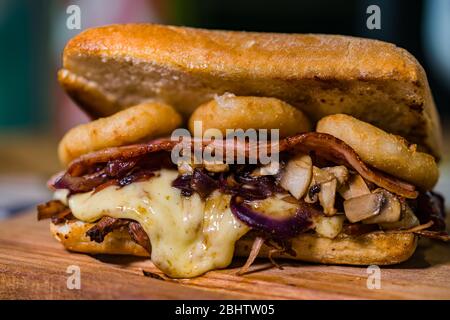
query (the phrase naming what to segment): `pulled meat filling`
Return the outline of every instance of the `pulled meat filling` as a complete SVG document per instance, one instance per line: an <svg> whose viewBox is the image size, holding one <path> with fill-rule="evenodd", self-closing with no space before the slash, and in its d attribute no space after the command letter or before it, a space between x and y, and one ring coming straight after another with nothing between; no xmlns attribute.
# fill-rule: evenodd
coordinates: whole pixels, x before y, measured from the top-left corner
<svg viewBox="0 0 450 320"><path fill-rule="evenodd" d="M71 163L66 173L56 178L52 184L55 189L67 188L73 193L89 191L111 179L123 178L128 176L134 171L146 170L153 171L164 166L173 167L170 157L170 152L177 142L173 141L155 141L148 143L107 149L84 155ZM359 157L353 149L342 141L328 134L313 132L308 132L284 139L277 143L280 152L296 152L313 153L319 157L352 168L365 179L389 191L404 197L413 199L417 197L418 193L412 185L368 167ZM243 145L233 141L217 141L204 142L202 147L213 147L215 151L226 157L227 152L231 152L236 157L241 149L246 156L250 156L251 145L247 143ZM270 143L258 146L258 148L266 149L269 155L273 147ZM113 164L119 167L119 170L108 170ZM186 142L193 150L195 141ZM149 153L153 156L148 157Z"/></svg>
<svg viewBox="0 0 450 320"><path fill-rule="evenodd" d="M52 223L57 224L61 223L67 220L70 220L76 218L72 214L70 208L64 205L61 201L57 200L52 200L42 204L38 205L37 209L38 213L37 220L51 219Z"/></svg>
<svg viewBox="0 0 450 320"><path fill-rule="evenodd" d="M414 186L369 167L361 160L354 150L342 141L328 134L310 132L284 139L279 142L280 162L265 167L258 165L213 165L205 163L201 165L178 164L179 175L171 185L180 190L183 196L189 197L195 192L204 200L215 190L232 195L231 211L239 220L243 221L265 238L282 242L302 232L311 232L313 227L317 233L331 239L341 233L355 236L379 230L407 230L417 225L430 223L430 230L418 230L417 234L427 237L448 240L445 231L445 213L442 197L432 192L418 192ZM71 194L92 191L97 192L111 185L122 187L134 182L150 179L161 168L177 169L177 165L173 164L170 157L170 151L177 144L173 141L161 140L148 143L108 149L85 155L71 163L67 171L55 178L50 185L56 189L68 189ZM128 220L103 217L86 233L92 240L100 243L108 233L118 228L127 228L132 239L150 251L150 241L139 223ZM60 223L72 218L69 208L57 202L51 201L45 205L38 207L38 219L51 218L54 223ZM273 212L264 212L264 201L275 201L280 211L273 216ZM215 141L216 147L225 154L230 146L230 141ZM248 157L249 145L233 145L234 149L242 148ZM257 147L272 149L271 143ZM279 212L290 212L283 215Z"/></svg>

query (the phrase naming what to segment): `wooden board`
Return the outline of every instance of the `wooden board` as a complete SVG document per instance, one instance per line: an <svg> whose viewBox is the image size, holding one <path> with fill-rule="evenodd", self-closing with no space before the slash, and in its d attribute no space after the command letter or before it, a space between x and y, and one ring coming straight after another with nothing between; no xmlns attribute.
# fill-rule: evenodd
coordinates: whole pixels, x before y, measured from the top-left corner
<svg viewBox="0 0 450 320"><path fill-rule="evenodd" d="M398 266L381 268L381 289L367 289L367 271L366 267L328 266L282 261L284 270L275 269L265 261L260 261L252 268L253 272L244 276L237 276L236 273L243 260L234 261L230 269L209 272L204 276L192 279L174 280L168 279L146 259L122 256L93 256L67 252L51 236L48 229L48 221L37 222L33 212L0 223L0 299L116 299L250 299L450 299L450 244L422 240L419 248L411 260ZM72 265L80 266L81 276L81 289L67 289L67 268ZM158 279L143 275L143 270L150 272Z"/></svg>

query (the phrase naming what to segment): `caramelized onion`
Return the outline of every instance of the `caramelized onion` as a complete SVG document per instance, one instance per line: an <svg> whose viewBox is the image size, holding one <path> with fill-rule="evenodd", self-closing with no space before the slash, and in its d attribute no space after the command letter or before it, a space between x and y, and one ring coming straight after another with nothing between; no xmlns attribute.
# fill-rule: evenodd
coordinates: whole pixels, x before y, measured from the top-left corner
<svg viewBox="0 0 450 320"><path fill-rule="evenodd" d="M211 193L218 187L218 184L216 180L215 180L211 177L205 172L199 169L195 169L192 176L191 182L191 186L193 190L197 192L200 196L200 197L205 198Z"/></svg>
<svg viewBox="0 0 450 320"><path fill-rule="evenodd" d="M414 186L410 184L370 168L363 162L353 149L342 141L328 134L315 132L310 132L293 136L282 140L269 143L260 143L257 147L257 154L261 154L260 150L266 150L269 154L278 148L279 152L287 151L291 152L298 151L305 153L313 151L320 157L338 164L345 165L354 169L365 179L389 191L406 198L416 198L418 194ZM165 139L142 144L133 145L107 149L87 154L73 161L69 166L67 173L72 177L79 177L91 171L93 167L100 164L106 165L109 161L119 160L124 161L128 159L157 154L163 152L170 152L179 142ZM203 148L207 146L214 147L216 152L220 154L232 153L236 155L236 150L240 149L247 158L250 153L251 144L239 144L234 141L223 140L215 141L212 142L208 141L199 141ZM187 147L193 147L195 140L184 139L183 141ZM63 188L56 185L55 188ZM82 189L87 189L84 185Z"/></svg>
<svg viewBox="0 0 450 320"><path fill-rule="evenodd" d="M258 255L261 248L265 240L261 237L256 237L253 243L251 251L246 261L246 262L237 273L238 275L242 275L246 273Z"/></svg>
<svg viewBox="0 0 450 320"><path fill-rule="evenodd" d="M94 188L107 182L109 179L108 175L104 171L101 171L80 177L76 177L72 176L67 172L56 180L53 187L57 189L69 189L71 193L76 193L87 192L93 190Z"/></svg>
<svg viewBox="0 0 450 320"><path fill-rule="evenodd" d="M230 208L232 212L238 219L254 229L263 233L274 239L288 239L293 237L312 228L313 227L312 216L321 214L317 209L303 202L299 202L298 209L294 212L296 213L285 215L281 218L274 215L270 215L257 211L252 208L240 197L234 195L231 199L230 204Z"/></svg>

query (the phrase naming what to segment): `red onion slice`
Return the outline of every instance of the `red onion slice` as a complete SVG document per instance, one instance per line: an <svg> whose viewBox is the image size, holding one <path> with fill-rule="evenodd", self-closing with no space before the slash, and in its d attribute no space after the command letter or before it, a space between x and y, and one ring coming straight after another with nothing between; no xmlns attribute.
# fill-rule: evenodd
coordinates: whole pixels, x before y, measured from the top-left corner
<svg viewBox="0 0 450 320"><path fill-rule="evenodd" d="M230 204L230 208L232 212L238 219L254 229L263 233L271 238L279 240L291 238L312 228L313 227L312 216L321 214L318 210L306 203L302 202L298 202L298 209L293 214L283 214L281 218L276 215L272 215L254 210L240 197L234 195L231 199Z"/></svg>

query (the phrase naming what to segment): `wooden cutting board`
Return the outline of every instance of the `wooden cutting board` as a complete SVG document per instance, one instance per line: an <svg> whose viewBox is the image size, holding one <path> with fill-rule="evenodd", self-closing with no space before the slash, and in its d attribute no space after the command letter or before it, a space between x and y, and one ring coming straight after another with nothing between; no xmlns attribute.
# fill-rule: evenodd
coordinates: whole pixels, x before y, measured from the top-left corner
<svg viewBox="0 0 450 320"><path fill-rule="evenodd" d="M209 272L204 276L192 279L174 280L168 279L146 259L122 256L93 256L67 252L51 236L48 229L49 221L36 222L35 214L31 212L0 223L0 298L5 299L200 299L362 299L450 299L450 244L421 240L421 244L411 260L398 266L381 268L381 289L367 289L367 271L366 267L327 266L281 261L284 270L279 270L262 260L252 267L253 272L244 276L237 276L236 272L244 261L236 260L229 269ZM80 267L81 289L67 289L67 280L72 274L67 273L67 268L73 265ZM148 274L144 277L143 269Z"/></svg>

